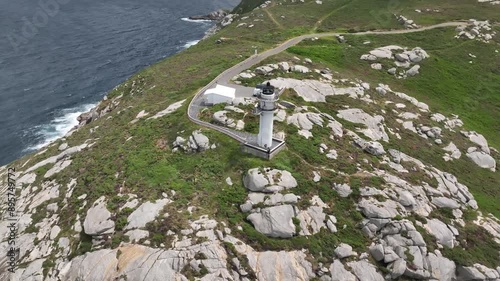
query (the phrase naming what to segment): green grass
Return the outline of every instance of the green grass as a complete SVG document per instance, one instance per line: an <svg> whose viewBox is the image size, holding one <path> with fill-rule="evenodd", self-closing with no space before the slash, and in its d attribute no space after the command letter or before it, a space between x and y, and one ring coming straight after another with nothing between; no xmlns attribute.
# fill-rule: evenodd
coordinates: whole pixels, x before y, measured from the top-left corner
<svg viewBox="0 0 500 281"><path fill-rule="evenodd" d="M462 228L458 229L460 233L458 240L460 241L460 245L450 249L445 247L442 252L444 256L454 261L459 265L466 266L471 266L475 263L479 263L492 268L498 267L498 254L500 250L500 245L495 242L491 234L488 233L485 229L473 224L469 224Z"/></svg>
<svg viewBox="0 0 500 281"><path fill-rule="evenodd" d="M360 78L374 85L378 83L386 83L394 90L404 92L428 104L433 112L440 112L448 115L452 113L458 114L465 124L463 129L474 130L484 135L493 147L500 148L500 113L498 109L500 105L500 77L498 73L500 65L500 54L494 52L498 47L497 43L486 44L476 41L467 41L454 39L454 30L449 28L402 35L364 36L347 36L349 45L336 43L333 39L325 39L303 42L298 46L287 49L289 53L319 61L333 70L341 72L346 78ZM431 164L440 169L456 175L462 183L466 184L474 195L480 207L496 216L500 216L500 208L493 198L500 196L498 186L500 175L476 166L464 155L458 161L446 162L442 159L443 152L440 147L427 145L421 138L406 130L400 130L403 140L395 140L387 145ZM411 48L420 46L432 56L422 62L421 74L414 78L398 80L383 71L372 70L367 62L361 61L359 57L373 48L393 44ZM445 130L445 141L453 141L464 151L470 146L459 133L450 133ZM424 173L415 174L411 172L406 179L414 183L418 183L423 179ZM336 104L349 104L348 98L340 98L341 102L332 97L329 102ZM386 118L387 125L400 127L389 114ZM473 64L469 63L469 52L478 55ZM371 111L366 105L351 102L355 107ZM329 106L319 106L320 110L328 112ZM372 41L370 45L363 45L364 41Z"/></svg>
<svg viewBox="0 0 500 281"><path fill-rule="evenodd" d="M494 51L500 47L494 43L486 44L471 40L466 41L454 39L455 31L451 28L444 28L424 32L396 35L360 36L347 36L350 47L345 44L335 44L335 41L326 39L313 42L307 41L296 47L292 47L288 51L294 54L319 60L330 66L335 70L340 71L346 76L361 77L370 82L388 83L393 90L400 90L428 104L434 112L441 112L447 114L456 113L465 123L467 128L474 129L486 136L492 146L500 148L500 125L497 121L500 117L499 105L500 99L500 54ZM360 56L374 48L391 44L412 48L418 46L427 51L432 56L421 63L420 75L414 78L397 80L383 71L373 71L367 62L360 60ZM473 59L474 63L470 64L469 53L477 54L477 59ZM363 45L364 41L372 41L370 45Z"/></svg>
<svg viewBox="0 0 500 281"><path fill-rule="evenodd" d="M235 9L249 12L247 21L255 23L254 28L235 28L242 21L240 16L234 25L225 28L215 35L184 51L141 71L108 94L109 99L101 104L100 108L107 107L112 98L124 94L118 107L106 116L77 131L67 140L71 147L90 139L97 141L94 146L72 156L72 165L53 177L61 184L61 194L65 194L67 182L77 177L77 185L65 209L60 211L61 236L80 235L79 241L72 241L72 257L92 250L91 238L83 233L75 233L71 229L78 213L82 221L90 204L103 195L107 196L109 209L115 213L117 233L106 241L106 247L115 247L127 238L121 233L130 210L117 211L125 202L117 193L135 193L141 201L161 199L163 192L177 191L174 201L163 210L171 215L167 218L160 218L147 225L152 243L169 245L171 238L164 235L169 230L178 232L186 227L187 220L203 214L228 222L229 227L243 226L243 232L233 231L237 236L258 250L300 250L305 248L321 262L331 262L333 250L341 242L350 244L359 252L364 251L369 242L357 225L364 217L354 207L359 197L359 187L368 186L383 188L385 184L381 178L356 175L358 162L364 171L382 167L378 159L365 154L346 141L331 141L327 132L316 127L312 130L314 137L308 140L296 135L297 128L277 123L276 127L288 133L287 148L270 162L241 153L240 144L220 133L206 129L202 130L219 148L195 154L173 153L171 146L178 134L184 137L200 128L186 118L187 105L193 94L223 71L253 54L255 47L261 52L291 37L307 33L337 30L350 31L401 27L390 14L398 11L424 25L456 19L479 18L499 19L497 9L474 1L406 1L397 7L387 6L391 1L369 0L348 1L324 0L321 7L311 0L300 3L273 5L265 11L252 9L264 1L246 0ZM434 111L459 114L466 124L466 129L473 129L485 135L493 146L499 148L499 59L492 51L499 45L455 40L452 28L407 35L348 37L348 44L340 45L332 38L306 42L265 62L297 55L313 59L314 67L327 66L348 78L362 78L370 82L386 82L395 90L401 90L429 104ZM269 238L257 232L238 208L248 194L241 181L242 174L250 168L267 166L292 171L300 185L293 192L304 197L298 205L305 208L311 196L317 194L331 207L325 212L338 218L339 233L333 234L325 229L311 237L295 237L289 240ZM439 168L453 173L473 192L481 207L499 217L500 211L494 199L499 197L498 175L471 165L465 158L450 164L442 161L439 148L422 145L419 137L403 134L405 141L393 146L404 152L424 159ZM421 74L416 79L396 80L384 73L371 70L365 62L359 60L360 55L377 46L387 46L388 42L410 47L421 46L433 56L422 63ZM160 119L129 124L141 110L145 110L152 115L181 99L188 99L182 108ZM343 97L332 97L324 104L315 104L321 111L334 115L342 103L360 107L359 102ZM489 245L476 242L480 247L469 256L459 250L448 254L459 261L479 257L480 261L491 260L491 252L485 248ZM57 153L58 143L40 156L28 155L12 164L19 167L32 156L29 166ZM331 189L332 183L350 183L354 192L347 198L341 198ZM317 152L321 142L338 151L339 159L331 162ZM443 9L440 15L418 14L411 11L418 7ZM45 217L46 204L42 204L33 217L34 223ZM284 97L298 104L309 105L289 90ZM322 181L315 185L310 179L313 170L321 169ZM254 118L246 116L247 130L255 133ZM37 170L37 187L50 165ZM468 64L468 52L478 55L475 65ZM86 208L79 210L84 201L76 198L83 194L88 194ZM191 217L184 209L190 204L198 209ZM355 125L343 121L344 128L354 129ZM224 181L230 176L235 184L230 187ZM476 229L464 232L483 237ZM62 209L62 197L46 203L58 202ZM321 165L339 172L322 170ZM90 135L89 129L97 126L97 130ZM371 45L363 45L364 40L371 40ZM260 82L263 78L259 77L249 83ZM369 160L370 165L362 163L363 158ZM216 43L219 38L227 38L221 43ZM301 78L290 73L288 77ZM31 225L28 231L37 231Z"/></svg>
<svg viewBox="0 0 500 281"><path fill-rule="evenodd" d="M248 0L244 1L241 1L240 4L233 9L233 13L243 14L251 11L255 8L264 3L267 0Z"/></svg>

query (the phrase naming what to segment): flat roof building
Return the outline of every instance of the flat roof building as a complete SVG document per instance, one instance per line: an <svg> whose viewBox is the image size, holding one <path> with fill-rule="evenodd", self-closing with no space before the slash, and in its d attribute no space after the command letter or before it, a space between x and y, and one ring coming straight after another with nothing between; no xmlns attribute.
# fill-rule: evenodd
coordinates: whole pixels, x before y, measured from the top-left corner
<svg viewBox="0 0 500 281"><path fill-rule="evenodd" d="M221 85L218 85L214 88L206 90L203 96L204 103L207 105L213 105L221 103L232 103L235 97L235 89L233 88Z"/></svg>

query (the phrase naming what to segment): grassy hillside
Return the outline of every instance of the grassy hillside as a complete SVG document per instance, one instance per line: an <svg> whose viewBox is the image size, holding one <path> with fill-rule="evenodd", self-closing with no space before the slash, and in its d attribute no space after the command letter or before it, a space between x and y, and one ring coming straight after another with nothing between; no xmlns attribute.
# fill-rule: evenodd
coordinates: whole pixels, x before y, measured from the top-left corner
<svg viewBox="0 0 500 281"><path fill-rule="evenodd" d="M138 73L108 94L108 99L100 104L100 108L105 108L113 98L123 95L117 108L104 117L85 126L66 139L57 141L43 153L23 157L9 166L28 167L57 153L57 147L65 141L72 147L88 140L97 142L92 148L74 155L70 167L49 178L61 184L61 194L65 194L67 184L72 179L79 178L73 194L60 216L61 235L72 237L71 249L79 255L92 249L87 235L74 238L71 228L78 216L84 217L89 206L80 209L83 201L93 202L104 194L109 200L107 209L116 214L117 230L106 246L115 247L126 239L120 226L131 210L120 210L127 198L118 196L118 192L136 194L140 200L154 200L162 197L162 193L175 191L174 202L167 207L170 218L149 224L153 246L171 242L165 235L167 229L177 233L185 227L187 221L205 214L226 222L239 238L259 250L299 249L306 247L318 258L314 262L331 261L334 247L340 242L348 243L356 249L364 249L370 242L356 225L364 218L354 205L359 198L359 188L367 185L379 187L385 183L379 177L356 174L358 167L371 171L385 167L378 158L367 155L347 142L334 143L325 132L312 130L315 138L307 140L299 136L291 126L277 125L277 129L286 131L288 149L269 162L241 152L239 143L216 131L203 128L203 133L220 148L194 154L172 153L172 144L178 135L186 136L200 127L189 121L186 115L188 103L195 93L223 71L252 55L255 49L264 50L295 36L306 33L341 30L346 31L402 28L391 13L402 13L422 25L469 18L500 20L499 8L474 1L395 1L370 0L338 1L323 0L321 7L315 1L274 3L267 8L251 10L263 1L248 0L241 3L235 10L249 13L238 16L236 22L196 45ZM494 51L500 49L498 36L489 44L454 39L454 29L447 28L405 35L369 36L346 36L348 44L340 44L333 38L305 42L267 61L277 61L297 56L310 58L321 66L328 67L344 78L360 78L372 84L385 83L430 105L433 111L458 114L465 123L465 128L485 135L491 146L500 149L500 55ZM323 231L310 237L295 237L289 240L269 238L257 232L238 209L248 195L241 179L244 172L251 168L268 166L292 171L299 184L294 193L307 198L316 193L333 208L328 211L339 218L339 225L346 227L334 235ZM500 217L498 202L500 174L476 167L464 156L451 164L441 158L442 151L437 147L429 147L415 135L403 134L403 142L392 142L389 146L426 161L438 168L455 174L474 194L482 210ZM420 75L414 79L398 80L384 72L377 72L358 57L374 48L391 44L412 47L419 46L428 51L431 57L423 62ZM159 119L130 123L143 109L151 115L182 99L188 99L178 111ZM370 110L369 106L336 96L323 104L314 103L321 111L335 115L338 110L337 102ZM339 161L327 161L316 152L321 142L326 142L339 149ZM466 241L474 241L489 254L470 253L485 264L493 264L487 242L481 244L473 229ZM348 198L341 198L332 191L332 183L347 182L358 192ZM62 198L53 198L34 210L33 225L48 215L46 205L56 203L63 208ZM320 166L326 167L320 184L311 183L312 171ZM417 185L425 175L417 170L408 175L408 180ZM37 187L51 165L37 169ZM310 105L289 91L285 97L299 104ZM414 9L440 9L439 13L416 13ZM458 133L445 135L458 144L462 142ZM242 22L255 24L252 28L236 26ZM229 187L225 182L226 177L231 177L235 185ZM470 65L468 53L478 55ZM192 214L186 211L187 206L197 206ZM396 127L395 118L387 118L387 122ZM342 122L346 128L354 128L349 122ZM85 200L77 198L87 193ZM452 252L448 256L464 254Z"/></svg>

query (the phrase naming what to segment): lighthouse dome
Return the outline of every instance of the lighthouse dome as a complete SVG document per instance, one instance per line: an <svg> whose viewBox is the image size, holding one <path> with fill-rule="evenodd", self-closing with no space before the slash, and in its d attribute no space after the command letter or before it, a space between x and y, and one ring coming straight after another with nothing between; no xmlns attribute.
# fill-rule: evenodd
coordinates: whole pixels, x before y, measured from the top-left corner
<svg viewBox="0 0 500 281"><path fill-rule="evenodd" d="M268 82L267 83L263 88L262 91L262 95L273 95L275 90L275 87L273 86Z"/></svg>

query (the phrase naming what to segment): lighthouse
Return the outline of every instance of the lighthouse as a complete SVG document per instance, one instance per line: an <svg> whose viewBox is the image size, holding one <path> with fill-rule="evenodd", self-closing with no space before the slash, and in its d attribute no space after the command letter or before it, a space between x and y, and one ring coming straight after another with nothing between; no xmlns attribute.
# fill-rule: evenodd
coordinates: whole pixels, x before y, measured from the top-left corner
<svg viewBox="0 0 500 281"><path fill-rule="evenodd" d="M277 97L276 96L275 89L269 82L261 88L262 90L259 96L259 102L257 108L257 112L260 116L259 132L258 137L258 145L263 148L268 149L272 148L273 138L273 125L274 111L276 108Z"/></svg>

